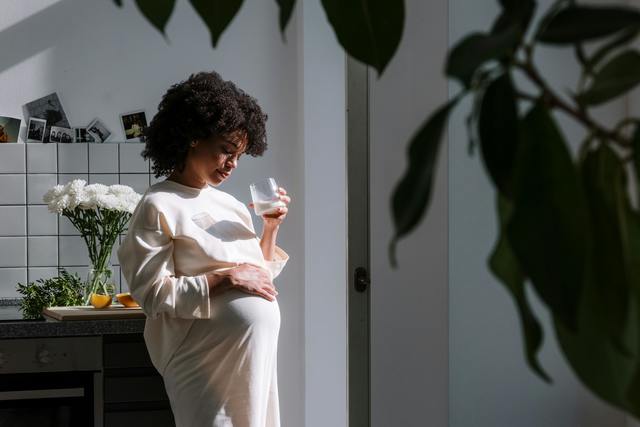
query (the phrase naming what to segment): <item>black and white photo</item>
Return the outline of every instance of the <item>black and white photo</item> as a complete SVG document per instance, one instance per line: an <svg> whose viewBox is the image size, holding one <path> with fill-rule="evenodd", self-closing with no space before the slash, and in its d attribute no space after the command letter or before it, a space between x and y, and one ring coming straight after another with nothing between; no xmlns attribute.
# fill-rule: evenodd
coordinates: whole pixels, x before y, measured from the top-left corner
<svg viewBox="0 0 640 427"><path fill-rule="evenodd" d="M55 92L30 102L25 105L26 115L29 118L36 118L43 119L46 121L44 141L49 141L49 134L51 127L59 127L70 128L69 122L58 95Z"/></svg>
<svg viewBox="0 0 640 427"><path fill-rule="evenodd" d="M120 115L126 142L139 142L144 140L144 130L147 126L147 121L145 112L141 110L122 114Z"/></svg>
<svg viewBox="0 0 640 427"><path fill-rule="evenodd" d="M86 127L75 127L73 128L74 132L74 142L79 143L90 143L95 142L95 140L88 132Z"/></svg>
<svg viewBox="0 0 640 427"><path fill-rule="evenodd" d="M0 143L5 143L18 142L18 138L21 120L13 117L0 116Z"/></svg>
<svg viewBox="0 0 640 427"><path fill-rule="evenodd" d="M49 142L62 143L72 143L74 139L73 137L73 133L72 129L68 128L52 126L50 132Z"/></svg>
<svg viewBox="0 0 640 427"><path fill-rule="evenodd" d="M46 120L37 118L30 118L29 120L27 132L27 142L43 142L44 140L46 124Z"/></svg>
<svg viewBox="0 0 640 427"><path fill-rule="evenodd" d="M100 120L96 118L87 126L87 130L90 135L96 140L94 141L101 143L106 141L110 137L111 133L106 127Z"/></svg>

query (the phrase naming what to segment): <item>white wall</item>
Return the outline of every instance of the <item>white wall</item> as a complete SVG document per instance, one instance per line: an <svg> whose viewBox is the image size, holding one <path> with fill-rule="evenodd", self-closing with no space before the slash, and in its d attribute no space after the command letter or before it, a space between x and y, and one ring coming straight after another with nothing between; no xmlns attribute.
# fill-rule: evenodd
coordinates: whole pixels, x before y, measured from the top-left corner
<svg viewBox="0 0 640 427"><path fill-rule="evenodd" d="M306 286L305 341L306 415L304 427L347 426L347 311L347 229L346 170L346 58L335 38L318 0L298 0L300 42L299 51L302 66L299 70L299 97L304 126L301 138L304 142L305 246L305 280Z"/></svg>
<svg viewBox="0 0 640 427"><path fill-rule="evenodd" d="M393 270L389 263L387 247L392 234L390 199L394 187L406 169L406 149L408 141L430 112L447 99L447 85L441 71L447 44L447 1L410 0L406 2L406 25L399 49L381 78L372 72L370 92L370 124L371 294L371 425L375 427L399 426L408 427L426 426L443 427L447 425L448 353L447 312L447 157L446 141L440 152L436 181L430 213L408 237L400 241L397 248L399 269Z"/></svg>
<svg viewBox="0 0 640 427"><path fill-rule="evenodd" d="M298 81L300 62L296 18L289 24L286 44L282 42L278 24L277 2L247 1L215 50L211 48L207 29L186 1L179 1L167 28L168 43L143 17L131 1L120 10L111 1L55 0L30 1L12 0L3 2L0 17L0 115L22 117L22 104L54 91L58 92L72 126L83 126L97 116L115 133L113 141L124 139L119 122L119 113L144 108L150 120L162 95L169 85L186 78L192 72L214 69L257 98L269 117L267 125L269 147L262 158L241 160L239 168L229 182L219 187L246 202L250 200L248 185L251 180L265 176L273 176L289 191L293 199L288 216L279 233L279 243L292 257L277 281L282 319L279 346L279 386L283 426L304 426L305 399L304 395L305 223L303 149ZM254 219L258 229L260 220Z"/></svg>
<svg viewBox="0 0 640 427"><path fill-rule="evenodd" d="M556 342L547 311L533 293L529 292L530 300L546 331L545 341L539 360L555 382L551 387L535 376L525 363L520 326L514 304L508 293L488 271L487 260L496 239L496 224L493 192L478 154L472 157L467 154L467 137L463 122L469 110L469 101L456 108L449 125L449 174L450 202L449 206L450 318L450 427L482 426L555 427L623 426L625 417L620 412L596 398L579 383L564 360ZM498 11L496 0L451 0L449 14L449 46L453 45L472 30L487 30ZM573 52L569 49L540 48L536 56L536 62L557 89L572 87L579 66L572 60ZM584 134L580 127L563 115L557 115L568 140L578 142ZM598 111L598 118L607 122L624 114L624 103L614 103ZM539 10L546 10L551 1L540 1ZM458 92L459 86L451 83L450 96Z"/></svg>

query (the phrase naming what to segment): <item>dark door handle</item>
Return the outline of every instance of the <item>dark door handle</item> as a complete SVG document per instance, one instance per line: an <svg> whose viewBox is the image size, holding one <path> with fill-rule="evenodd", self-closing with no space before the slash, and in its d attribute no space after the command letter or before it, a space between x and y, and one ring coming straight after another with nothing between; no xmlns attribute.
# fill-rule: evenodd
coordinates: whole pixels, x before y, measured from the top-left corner
<svg viewBox="0 0 640 427"><path fill-rule="evenodd" d="M355 278L354 283L356 291L361 292L365 292L370 285L370 281L366 269L362 267L358 267L355 271Z"/></svg>

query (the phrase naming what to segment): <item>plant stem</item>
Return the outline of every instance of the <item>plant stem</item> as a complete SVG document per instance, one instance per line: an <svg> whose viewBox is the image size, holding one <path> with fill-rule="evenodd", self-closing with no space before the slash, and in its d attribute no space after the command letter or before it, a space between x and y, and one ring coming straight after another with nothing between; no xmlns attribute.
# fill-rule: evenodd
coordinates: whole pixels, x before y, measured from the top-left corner
<svg viewBox="0 0 640 427"><path fill-rule="evenodd" d="M603 139L611 141L624 148L631 148L631 142L617 132L605 128L594 121L585 110L579 107L574 108L554 93L554 92L546 83L536 69L532 59L532 50L525 47L526 58L524 61L518 60L514 61L514 66L519 69L540 89L542 101L550 108L557 108L575 119L591 130L595 134L599 135ZM522 93L518 93L517 98L535 101L538 100L530 95Z"/></svg>

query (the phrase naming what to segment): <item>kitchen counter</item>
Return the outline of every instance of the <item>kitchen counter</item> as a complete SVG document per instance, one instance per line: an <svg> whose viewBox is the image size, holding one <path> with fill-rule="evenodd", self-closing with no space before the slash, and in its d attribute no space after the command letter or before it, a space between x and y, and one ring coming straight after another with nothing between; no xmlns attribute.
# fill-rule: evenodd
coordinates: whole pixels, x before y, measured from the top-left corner
<svg viewBox="0 0 640 427"><path fill-rule="evenodd" d="M0 301L0 338L20 338L66 336L80 336L114 334L143 333L146 319L91 320L56 321L44 320L29 320L23 319L18 306L12 301Z"/></svg>

